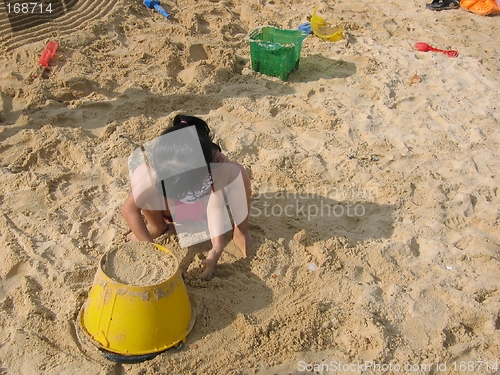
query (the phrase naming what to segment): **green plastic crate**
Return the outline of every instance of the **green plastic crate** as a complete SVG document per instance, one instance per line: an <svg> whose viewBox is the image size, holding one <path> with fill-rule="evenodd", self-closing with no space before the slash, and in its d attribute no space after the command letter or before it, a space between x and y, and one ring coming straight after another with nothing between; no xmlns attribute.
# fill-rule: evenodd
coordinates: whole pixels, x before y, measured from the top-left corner
<svg viewBox="0 0 500 375"><path fill-rule="evenodd" d="M278 77L283 80L286 80L291 72L298 68L300 57L302 41L309 35L301 30L286 30L268 26L262 26L255 29L247 35L246 39L250 44L251 64L254 71L268 75Z"/></svg>

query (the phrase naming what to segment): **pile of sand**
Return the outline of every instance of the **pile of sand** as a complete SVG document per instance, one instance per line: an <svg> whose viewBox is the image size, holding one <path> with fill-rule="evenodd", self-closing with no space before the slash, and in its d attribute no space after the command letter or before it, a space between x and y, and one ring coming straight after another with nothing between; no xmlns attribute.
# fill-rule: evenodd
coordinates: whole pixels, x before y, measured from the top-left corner
<svg viewBox="0 0 500 375"><path fill-rule="evenodd" d="M125 243L109 251L104 258L102 269L106 275L114 280L127 285L144 286L157 284L168 279L174 274L177 269L177 262L175 258L167 253L158 249L149 242L136 242L132 243Z"/></svg>

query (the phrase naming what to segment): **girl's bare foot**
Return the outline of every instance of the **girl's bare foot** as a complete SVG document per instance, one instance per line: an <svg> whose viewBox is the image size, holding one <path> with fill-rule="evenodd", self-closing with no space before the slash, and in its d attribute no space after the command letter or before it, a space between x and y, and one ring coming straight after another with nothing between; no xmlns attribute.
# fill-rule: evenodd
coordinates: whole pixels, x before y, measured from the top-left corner
<svg viewBox="0 0 500 375"><path fill-rule="evenodd" d="M244 233L236 227L235 226L233 233L233 240L237 246L241 251L244 259L245 258L247 257L247 250L251 245L253 241L253 240L249 232Z"/></svg>
<svg viewBox="0 0 500 375"><path fill-rule="evenodd" d="M133 232L130 232L126 237L129 242L139 242L139 241Z"/></svg>

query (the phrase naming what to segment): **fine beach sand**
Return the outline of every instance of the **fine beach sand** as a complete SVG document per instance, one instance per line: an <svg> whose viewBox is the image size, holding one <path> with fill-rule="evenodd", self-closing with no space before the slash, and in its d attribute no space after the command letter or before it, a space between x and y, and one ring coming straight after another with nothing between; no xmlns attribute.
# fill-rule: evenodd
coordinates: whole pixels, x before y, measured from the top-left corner
<svg viewBox="0 0 500 375"><path fill-rule="evenodd" d="M345 26L345 39L333 44L309 35L303 42L299 68L286 82L251 71L249 46L243 37L257 26L269 24L293 30L312 13L315 1L213 0L161 2L172 15L170 21L144 7L141 1L100 2L80 0L70 13L57 21L12 34L4 12L0 16L0 245L0 374L103 374L301 374L305 364L370 363L421 366L417 374L432 374L446 362L446 370L438 373L463 374L459 366L472 361L474 373L493 374L494 361L500 361L500 233L499 229L500 115L500 17L480 17L460 9L436 12L425 9L425 0L319 1L318 13L331 23ZM163 236L156 240L176 254L191 300L196 303L196 322L182 350L170 350L150 361L134 365L114 363L83 352L75 335L76 317L85 301L103 253L125 242L128 229L120 210L129 193L127 159L134 149L159 135L179 112L205 118L228 157L242 163L250 172L254 194L250 222L254 242L245 260L230 239L211 282L195 279L209 242L180 250L174 237ZM44 79L34 79L40 54L49 38L61 43L51 69ZM439 53L414 51L415 42L426 42L437 48L459 50L456 60ZM375 373L356 369L350 373Z"/></svg>
<svg viewBox="0 0 500 375"><path fill-rule="evenodd" d="M174 257L165 252L155 248L150 242L125 242L106 253L104 260L102 269L105 275L122 284L140 286L151 286L162 282L170 278L175 272L177 268L177 263Z"/></svg>

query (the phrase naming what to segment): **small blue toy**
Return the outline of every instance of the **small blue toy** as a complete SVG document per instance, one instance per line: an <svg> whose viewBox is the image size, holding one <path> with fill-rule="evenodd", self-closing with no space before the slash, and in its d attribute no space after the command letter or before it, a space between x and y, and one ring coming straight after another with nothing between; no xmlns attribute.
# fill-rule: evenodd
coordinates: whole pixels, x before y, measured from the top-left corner
<svg viewBox="0 0 500 375"><path fill-rule="evenodd" d="M309 23L311 22L303 22L305 23L301 23L298 27L298 29L309 34L311 34L313 33L311 24Z"/></svg>
<svg viewBox="0 0 500 375"><path fill-rule="evenodd" d="M148 8L150 9L154 9L159 13L168 19L170 19L171 16L170 15L162 6L161 8L160 1L158 0L144 0L143 4Z"/></svg>

